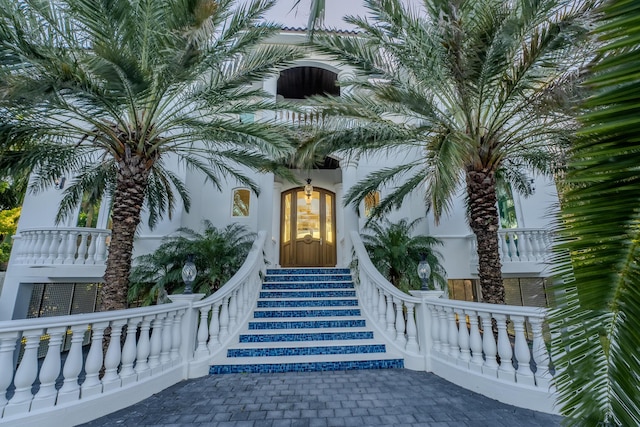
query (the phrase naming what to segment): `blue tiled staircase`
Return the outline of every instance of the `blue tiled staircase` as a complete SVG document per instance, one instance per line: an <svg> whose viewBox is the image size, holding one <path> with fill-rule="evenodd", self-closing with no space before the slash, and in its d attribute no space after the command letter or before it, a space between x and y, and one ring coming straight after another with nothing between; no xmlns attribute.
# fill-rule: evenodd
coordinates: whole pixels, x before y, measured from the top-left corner
<svg viewBox="0 0 640 427"><path fill-rule="evenodd" d="M251 321L227 349L216 358L210 369L210 374L340 370L394 368L402 368L405 364L400 356L389 351L383 342L376 339L374 332L367 327L366 321L362 316L349 269L321 268L300 269L268 269Z"/></svg>

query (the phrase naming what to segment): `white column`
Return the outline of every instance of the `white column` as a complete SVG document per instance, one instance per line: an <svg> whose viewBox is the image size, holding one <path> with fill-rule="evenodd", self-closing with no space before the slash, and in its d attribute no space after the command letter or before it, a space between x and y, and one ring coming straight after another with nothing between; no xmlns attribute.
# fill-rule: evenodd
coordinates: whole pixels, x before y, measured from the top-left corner
<svg viewBox="0 0 640 427"><path fill-rule="evenodd" d="M274 202L274 177L273 173L265 173L260 178L260 194L257 200L257 209L252 209L251 215L257 215L257 231L265 230L267 233L266 241L271 242L273 227L273 222L274 210L272 206ZM266 258L273 263L273 246L268 244L265 249Z"/></svg>
<svg viewBox="0 0 640 427"><path fill-rule="evenodd" d="M269 248L272 247L272 259L267 258L274 267L279 265L281 230L280 231L281 223L281 202L282 184L278 182L273 182L272 199L272 218L271 234L267 236L268 240L264 243L267 249L267 255L269 252Z"/></svg>
<svg viewBox="0 0 640 427"><path fill-rule="evenodd" d="M353 247L350 236L350 231L359 231L359 223L357 213L353 206L349 205L343 207L343 229L345 245L344 244L343 259L343 265L349 265L351 259L352 247ZM358 162L354 159L340 161L340 165L342 172L342 177L343 193L347 193L357 182L358 178L357 173ZM344 195L337 203L344 204Z"/></svg>
<svg viewBox="0 0 640 427"><path fill-rule="evenodd" d="M337 240L336 244L337 250L337 267L343 264L343 261L347 259L345 247L347 240L346 232L344 226L344 208L342 202L344 195L342 182L334 185L336 201L335 207L336 206L335 218L336 222L336 236L340 236ZM348 262L345 266L349 266Z"/></svg>

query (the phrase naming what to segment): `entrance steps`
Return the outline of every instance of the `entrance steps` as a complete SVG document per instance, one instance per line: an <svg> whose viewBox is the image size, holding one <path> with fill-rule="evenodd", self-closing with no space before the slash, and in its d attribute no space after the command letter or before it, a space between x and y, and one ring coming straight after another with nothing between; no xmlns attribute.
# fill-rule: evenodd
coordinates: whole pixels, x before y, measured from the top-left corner
<svg viewBox="0 0 640 427"><path fill-rule="evenodd" d="M403 358L389 349L375 334L362 315L349 269L323 268L307 268L283 269L268 269L251 319L232 344L215 359L210 368L210 374L309 371L396 368L404 367Z"/></svg>

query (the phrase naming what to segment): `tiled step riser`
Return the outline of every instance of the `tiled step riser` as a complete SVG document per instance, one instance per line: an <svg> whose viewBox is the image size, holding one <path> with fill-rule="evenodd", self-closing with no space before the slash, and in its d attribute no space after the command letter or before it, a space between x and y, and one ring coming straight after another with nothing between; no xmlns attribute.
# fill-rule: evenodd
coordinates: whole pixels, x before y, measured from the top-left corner
<svg viewBox="0 0 640 427"><path fill-rule="evenodd" d="M358 306L358 300L274 300L270 301L266 301L258 301L257 308L288 308L311 307L354 307Z"/></svg>
<svg viewBox="0 0 640 427"><path fill-rule="evenodd" d="M343 310L298 310L276 311L254 311L254 318L293 318L316 317L333 317L356 316L360 316L362 312L358 309L347 309Z"/></svg>
<svg viewBox="0 0 640 427"><path fill-rule="evenodd" d="M385 353L386 349L384 344L376 344L378 345L338 346L293 347L277 348L260 348L238 349L229 349L227 353L227 357L233 357L237 358L248 357L271 357L294 356L323 355L365 354L374 353Z"/></svg>
<svg viewBox="0 0 640 427"><path fill-rule="evenodd" d="M331 321L303 321L281 322L249 322L248 327L249 330L282 329L310 329L333 328L356 328L365 327L365 320L335 320Z"/></svg>
<svg viewBox="0 0 640 427"><path fill-rule="evenodd" d="M310 290L333 289L335 290L340 289L353 289L354 287L353 283L329 282L307 282L303 283L266 283L262 285L262 290Z"/></svg>
<svg viewBox="0 0 640 427"><path fill-rule="evenodd" d="M352 280L351 275L335 275L330 275L267 275L264 280L265 283L278 282L351 282Z"/></svg>
<svg viewBox="0 0 640 427"><path fill-rule="evenodd" d="M259 298L263 299L268 298L334 298L355 297L355 291L293 291L289 292L277 291L264 291L259 293Z"/></svg>
<svg viewBox="0 0 640 427"><path fill-rule="evenodd" d="M239 339L240 343L273 342L325 341L342 340L360 340L373 339L373 332L367 331L362 331L358 332L341 332L293 334L264 334L240 335Z"/></svg>
<svg viewBox="0 0 640 427"><path fill-rule="evenodd" d="M267 275L323 275L330 274L343 275L347 275L351 274L350 269L346 268L282 268L280 269L267 269L266 272Z"/></svg>
<svg viewBox="0 0 640 427"><path fill-rule="evenodd" d="M328 371L345 370L370 369L401 369L405 367L402 359L389 359L387 360L344 361L328 362L290 363L270 364L232 365L216 365L210 367L210 374L247 373L271 373L294 372Z"/></svg>

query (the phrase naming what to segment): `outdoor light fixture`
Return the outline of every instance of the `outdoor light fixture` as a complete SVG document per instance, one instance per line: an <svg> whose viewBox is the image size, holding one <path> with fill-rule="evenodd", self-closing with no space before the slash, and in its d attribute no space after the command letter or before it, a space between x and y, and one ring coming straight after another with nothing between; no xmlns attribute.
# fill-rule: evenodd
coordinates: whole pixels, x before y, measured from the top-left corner
<svg viewBox="0 0 640 427"><path fill-rule="evenodd" d="M428 284L428 280L430 277L431 269L427 261L426 262L425 254L421 254L421 260L418 265L417 270L418 275L422 283L420 291L425 291L429 290Z"/></svg>
<svg viewBox="0 0 640 427"><path fill-rule="evenodd" d="M304 187L304 191L306 198L307 204L310 204L313 191L313 187L311 184L311 178L307 178L307 183Z"/></svg>
<svg viewBox="0 0 640 427"><path fill-rule="evenodd" d="M196 266L193 261L194 254L187 255L187 259L182 269L182 278L185 284L184 294L192 294L192 285L197 275L197 270Z"/></svg>
<svg viewBox="0 0 640 427"><path fill-rule="evenodd" d="M59 177L54 180L54 184L56 189L62 190L64 187L66 179L63 175L62 177Z"/></svg>

